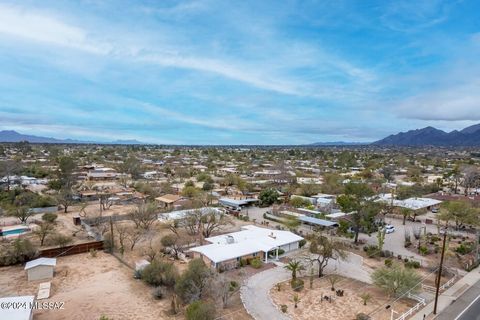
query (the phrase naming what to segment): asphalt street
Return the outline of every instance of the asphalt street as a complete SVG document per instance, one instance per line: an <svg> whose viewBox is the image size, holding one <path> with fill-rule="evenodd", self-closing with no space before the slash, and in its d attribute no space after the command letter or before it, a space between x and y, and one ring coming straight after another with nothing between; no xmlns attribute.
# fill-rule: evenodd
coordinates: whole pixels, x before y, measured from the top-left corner
<svg viewBox="0 0 480 320"><path fill-rule="evenodd" d="M469 289L463 294L453 303L442 312L438 315L437 320L480 320L480 279Z"/></svg>

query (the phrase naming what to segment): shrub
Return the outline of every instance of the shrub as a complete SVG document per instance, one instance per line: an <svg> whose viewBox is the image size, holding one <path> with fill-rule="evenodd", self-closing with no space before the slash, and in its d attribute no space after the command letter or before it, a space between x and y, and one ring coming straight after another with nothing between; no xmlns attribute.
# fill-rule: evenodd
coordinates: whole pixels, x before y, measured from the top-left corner
<svg viewBox="0 0 480 320"><path fill-rule="evenodd" d="M463 244L463 242L460 246L455 249L456 252L462 255L464 255L470 253L473 249L473 247L471 243L467 243Z"/></svg>
<svg viewBox="0 0 480 320"><path fill-rule="evenodd" d="M282 304L281 307L281 311L284 313L286 313L288 309L288 306L284 304Z"/></svg>
<svg viewBox="0 0 480 320"><path fill-rule="evenodd" d="M6 266L24 262L32 259L36 257L38 253L36 248L29 240L25 239L16 239L8 244L4 246L0 246L0 266Z"/></svg>
<svg viewBox="0 0 480 320"><path fill-rule="evenodd" d="M305 239L303 239L299 241L299 247L301 248L305 246L307 242Z"/></svg>
<svg viewBox="0 0 480 320"><path fill-rule="evenodd" d="M155 286L159 286L163 285L170 288L174 286L179 273L173 263L155 261L155 259L151 264L147 265L141 272L141 277L143 281L150 285Z"/></svg>
<svg viewBox="0 0 480 320"><path fill-rule="evenodd" d="M420 254L425 255L429 253L429 252L428 248L424 246L420 246L419 249Z"/></svg>
<svg viewBox="0 0 480 320"><path fill-rule="evenodd" d="M192 302L186 309L186 319L189 320L213 320L215 317L216 312L215 307L212 303L206 302L199 300L198 301Z"/></svg>
<svg viewBox="0 0 480 320"><path fill-rule="evenodd" d="M160 286L159 286L155 288L154 289L152 292L153 297L158 300L160 300L164 298L166 293L164 288Z"/></svg>
<svg viewBox="0 0 480 320"><path fill-rule="evenodd" d="M368 317L368 315L363 313L360 313L356 315L356 320L369 320L371 319L369 315Z"/></svg>
<svg viewBox="0 0 480 320"><path fill-rule="evenodd" d="M412 261L414 260L410 261L404 263L405 267L409 268L413 268L417 269L421 267L420 262L416 261Z"/></svg>
<svg viewBox="0 0 480 320"><path fill-rule="evenodd" d="M291 281L290 283L293 290L298 292L302 290L303 290L304 286L304 281L301 279L297 278L297 279Z"/></svg>
<svg viewBox="0 0 480 320"><path fill-rule="evenodd" d="M263 263L260 258L255 258L250 261L250 264L253 268L258 269L262 267Z"/></svg>
<svg viewBox="0 0 480 320"><path fill-rule="evenodd" d="M239 263L240 267L243 267L247 265L248 263L244 258L240 258Z"/></svg>
<svg viewBox="0 0 480 320"><path fill-rule="evenodd" d="M97 257L97 252L96 250L92 248L92 249L89 250L90 256L93 258Z"/></svg>
<svg viewBox="0 0 480 320"><path fill-rule="evenodd" d="M365 245L363 249L367 254L369 257L373 257L379 255L380 253L378 246L374 245Z"/></svg>
<svg viewBox="0 0 480 320"><path fill-rule="evenodd" d="M57 214L53 213L46 213L42 215L42 220L46 222L53 223L54 223L57 218Z"/></svg>
<svg viewBox="0 0 480 320"><path fill-rule="evenodd" d="M52 235L50 239L53 244L60 247L64 247L71 243L73 241L72 237L64 235L60 233L55 233L57 234Z"/></svg>
<svg viewBox="0 0 480 320"><path fill-rule="evenodd" d="M384 261L385 265L385 266L390 267L392 266L392 262L393 263L391 259L387 259Z"/></svg>

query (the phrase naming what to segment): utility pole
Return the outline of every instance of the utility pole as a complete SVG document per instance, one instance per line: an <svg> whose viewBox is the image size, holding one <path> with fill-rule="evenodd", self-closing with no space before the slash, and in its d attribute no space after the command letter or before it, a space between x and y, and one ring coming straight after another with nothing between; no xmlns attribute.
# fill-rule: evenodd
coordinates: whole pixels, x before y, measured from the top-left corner
<svg viewBox="0 0 480 320"><path fill-rule="evenodd" d="M436 315L437 311L437 307L438 299L440 284L441 277L443 264L445 249L446 240L447 236L447 229L445 229L444 232L443 245L442 247L441 258L438 273L436 286L436 290L434 307L433 314Z"/></svg>

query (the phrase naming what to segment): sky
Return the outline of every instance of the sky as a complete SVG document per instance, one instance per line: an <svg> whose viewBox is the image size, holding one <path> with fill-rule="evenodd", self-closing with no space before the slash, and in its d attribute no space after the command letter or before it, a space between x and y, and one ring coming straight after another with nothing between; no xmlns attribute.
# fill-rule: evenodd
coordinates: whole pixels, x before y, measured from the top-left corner
<svg viewBox="0 0 480 320"><path fill-rule="evenodd" d="M117 1L100 0L60 1L0 1L0 129L51 137L103 141L134 139L148 143L171 144L302 144L331 141L367 142L380 139L390 134L431 125L449 131L480 123L480 1L366 1L212 1Z"/></svg>

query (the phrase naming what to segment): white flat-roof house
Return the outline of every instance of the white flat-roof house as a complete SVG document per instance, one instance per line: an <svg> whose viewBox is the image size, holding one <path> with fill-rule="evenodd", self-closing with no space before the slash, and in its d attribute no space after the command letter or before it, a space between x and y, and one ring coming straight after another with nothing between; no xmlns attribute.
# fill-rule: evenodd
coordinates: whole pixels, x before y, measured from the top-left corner
<svg viewBox="0 0 480 320"><path fill-rule="evenodd" d="M278 248L287 252L295 250L299 248L299 243L303 238L289 231L274 230L265 228L261 228L253 225L242 226L242 231L207 238L205 240L211 243L190 249L195 258L202 258L206 264L217 270L221 269L226 270L232 269L238 266L241 259L250 260L258 257L266 263L268 260L268 252L274 252L275 259L278 258Z"/></svg>
<svg viewBox="0 0 480 320"><path fill-rule="evenodd" d="M34 260L27 262L25 266L25 270L27 271L28 281L47 279L53 278L54 270L56 263L56 258L39 258Z"/></svg>

